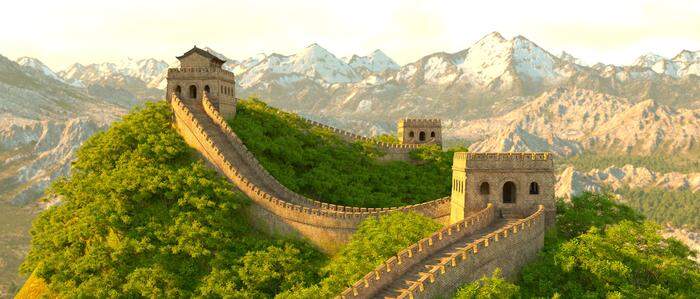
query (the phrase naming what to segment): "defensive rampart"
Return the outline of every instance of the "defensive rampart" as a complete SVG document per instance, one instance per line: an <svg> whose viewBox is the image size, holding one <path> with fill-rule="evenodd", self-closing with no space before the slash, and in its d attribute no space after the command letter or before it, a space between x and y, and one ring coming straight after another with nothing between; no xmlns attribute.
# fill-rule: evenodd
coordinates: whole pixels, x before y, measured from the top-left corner
<svg viewBox="0 0 700 299"><path fill-rule="evenodd" d="M410 281L409 286L401 291L397 298L434 298L451 295L463 284L490 274L495 268L500 268L507 277L512 277L528 261L534 258L544 243L544 206L539 206L536 212L525 218L497 229L470 243L444 256L438 264L431 264L416 281ZM487 208L459 223L453 224L432 236L410 246L386 262L341 293L340 298L374 298L381 289L401 276L408 269L416 265L417 261L435 260L439 257L428 258L442 248L463 236L470 234L480 227L484 227L493 221L493 206L489 204ZM433 246L427 246L432 241ZM436 238L442 241L435 242ZM460 227L462 232L457 231Z"/></svg>
<svg viewBox="0 0 700 299"><path fill-rule="evenodd" d="M425 145L413 144L405 144L382 142L372 138L360 135L315 121L299 116L299 118L310 125L329 130L340 137L344 140L350 142L354 142L358 141L371 143L381 152L386 156L379 158L383 160L409 160L410 158L409 153L413 150L417 149ZM278 113L284 113L283 111Z"/></svg>
<svg viewBox="0 0 700 299"><path fill-rule="evenodd" d="M432 255L441 249L450 244L463 237L487 226L493 221L495 213L492 204L483 210L471 216L460 222L442 229L429 236L411 245L390 258L347 289L341 295L342 298L370 298L380 290L392 282L425 258Z"/></svg>
<svg viewBox="0 0 700 299"><path fill-rule="evenodd" d="M449 215L449 197L425 203L401 207L387 208L360 208L328 204L307 198L289 190L274 179L260 164L230 128L209 100L205 97L199 102L185 103L173 94L171 101L177 128L188 144L194 147L213 165L254 202L249 211L250 218L256 226L273 233L302 235L325 251L334 252L342 244L346 242L359 223L367 217L374 217L395 211L415 211L445 223Z"/></svg>

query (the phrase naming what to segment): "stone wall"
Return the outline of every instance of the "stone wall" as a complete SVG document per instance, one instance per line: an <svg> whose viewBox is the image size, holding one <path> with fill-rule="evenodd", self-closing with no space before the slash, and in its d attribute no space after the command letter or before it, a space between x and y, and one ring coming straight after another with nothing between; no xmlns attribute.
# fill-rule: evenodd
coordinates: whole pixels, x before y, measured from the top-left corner
<svg viewBox="0 0 700 299"><path fill-rule="evenodd" d="M440 119L415 119L405 118L397 121L397 132L400 144L435 144L441 146L442 144L442 138L441 123ZM423 134L423 138L421 141L421 134Z"/></svg>
<svg viewBox="0 0 700 299"><path fill-rule="evenodd" d="M230 128L222 117L205 96L201 102L210 120L219 128L218 132L207 132L200 122L209 120L198 120L184 103L177 97L172 95L171 102L175 115L175 124L186 142L195 148L213 165L253 201L248 214L256 226L274 234L294 235L306 237L313 243L326 252L334 252L347 241L359 223L367 217L374 217L396 211L415 211L445 223L449 215L449 197L421 204L389 208L364 208L333 205L306 198L287 189L274 179L260 164ZM243 165L233 165L226 157L223 151L234 151L246 159ZM229 143L225 145L215 144L209 134L224 134ZM237 167L247 167L246 170L256 174L250 178L243 176ZM270 186L275 190L263 190L260 185ZM273 196L271 191L282 196Z"/></svg>
<svg viewBox="0 0 700 299"><path fill-rule="evenodd" d="M369 298L401 276L407 271L427 257L442 249L446 246L465 236L488 226L494 219L494 209L490 204L488 207L458 223L446 227L426 238L420 240L401 251L395 256L393 256L341 293L340 298Z"/></svg>
<svg viewBox="0 0 700 299"><path fill-rule="evenodd" d="M354 142L359 141L372 143L378 150L385 154L380 160L388 161L393 160L401 160L406 161L410 160L409 153L413 150L420 148L422 144L403 144L380 142L368 137L356 134L308 119L299 116L302 120L311 125L329 130L340 137L344 140L350 142Z"/></svg>
<svg viewBox="0 0 700 299"><path fill-rule="evenodd" d="M457 251L452 253L437 265L433 266L425 271L420 279L411 283L409 287L403 291L398 298L437 298L450 296L462 285L491 274L496 268L500 268L506 277L513 278L523 265L537 256L537 252L543 247L545 226L544 219L544 207L540 205L535 213L523 219L492 232ZM398 265L403 261L398 257L392 257L394 274L386 275L384 269L389 266L382 265L349 288L340 294L339 298L371 298L383 287L402 274L401 270L407 269L414 265L406 266ZM491 217L489 223L493 220L493 207L489 204L487 213ZM410 253L405 253L408 249L401 252L405 261L410 261ZM414 251L418 245L414 244L409 247ZM464 220L466 221L480 214L476 214ZM482 218L485 222L489 218ZM431 254L426 254L419 259Z"/></svg>
<svg viewBox="0 0 700 299"><path fill-rule="evenodd" d="M464 214L468 215L469 211L475 211L480 209L488 203L492 203L499 213L507 213L518 217L531 214L540 204L545 206L546 221L549 225L553 225L556 210L555 205L554 188L556 181L554 171L553 156L549 153L472 153L460 152L454 154L453 163L453 182L452 203L452 218L458 217L456 212L461 206L465 210ZM511 182L515 185L514 202L504 202L505 183ZM533 183L537 184L537 194L531 194L529 186ZM455 191L454 183L458 183L458 187ZM487 187L485 192L481 191L483 187Z"/></svg>
<svg viewBox="0 0 700 299"><path fill-rule="evenodd" d="M452 254L439 265L427 270L425 275L405 290L398 298L429 298L448 297L454 294L458 288L467 283L492 274L496 268L501 269L503 274L506 278L513 279L524 265L535 258L544 245L545 220L544 207L540 206L535 213L528 217L489 234L465 247L464 249Z"/></svg>

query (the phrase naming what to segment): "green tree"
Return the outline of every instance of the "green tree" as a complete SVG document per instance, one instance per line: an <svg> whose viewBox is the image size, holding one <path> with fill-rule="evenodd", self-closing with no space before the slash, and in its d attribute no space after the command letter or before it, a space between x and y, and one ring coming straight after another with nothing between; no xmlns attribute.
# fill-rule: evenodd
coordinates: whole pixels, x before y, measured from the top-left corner
<svg viewBox="0 0 700 299"><path fill-rule="evenodd" d="M500 269L496 269L491 277L487 277L485 276L478 280L466 285L459 289L454 298L457 299L497 299L520 298L520 291L518 286L503 280Z"/></svg>
<svg viewBox="0 0 700 299"><path fill-rule="evenodd" d="M420 203L449 195L451 184L450 176L453 151L444 152L437 147L428 147L420 150L412 156L420 163L411 163L403 161L379 162L376 158L382 155L373 142L360 142L348 143L329 130L312 126L293 114L285 113L270 107L259 100L240 100L236 118L230 121L232 127L265 168L284 185L294 191L312 198L335 204L366 207L386 207Z"/></svg>
<svg viewBox="0 0 700 299"><path fill-rule="evenodd" d="M643 221L643 216L628 206L618 203L614 199L614 195L602 193L586 193L573 197L567 202L560 200L557 203L557 215L556 226L559 234L566 239L574 237L586 232L592 227L603 228L608 225L617 223L623 220L628 220L638 222Z"/></svg>
<svg viewBox="0 0 700 299"><path fill-rule="evenodd" d="M700 290L700 267L687 257L693 254L689 249L676 240L662 238L658 233L659 227L652 223L642 221L642 217L630 208L614 202L612 195L586 193L567 202L558 202L557 230L548 232L544 248L537 260L527 265L521 272L521 278L518 284L524 297L541 297L562 296L567 298L594 297L615 297L654 298L667 297L690 298Z"/></svg>
<svg viewBox="0 0 700 299"><path fill-rule="evenodd" d="M367 273L378 266L387 259L417 241L437 231L442 226L433 220L416 213L396 212L376 218L368 218L359 225L348 244L344 246L338 254L331 259L329 263L322 271L326 276L318 285L305 288L299 288L280 294L278 298L332 298L350 285L354 283Z"/></svg>
<svg viewBox="0 0 700 299"><path fill-rule="evenodd" d="M31 229L32 247L20 270L27 274L36 269L35 274L46 281L51 291L63 297L131 297L174 298L198 296L220 297L235 294L245 297L257 294L263 297L275 295L248 288L238 270L246 267L245 256L250 251L263 250L276 242L254 232L243 219L240 209L248 202L241 193L234 192L233 186L202 163L172 128L171 112L166 102L160 102L132 112L105 132L94 135L79 149L70 177L55 181L48 193L61 199L61 204L49 209L38 216ZM309 246L285 252L285 259L301 261L275 270L283 277L296 277L309 269ZM276 241L282 249L287 242Z"/></svg>

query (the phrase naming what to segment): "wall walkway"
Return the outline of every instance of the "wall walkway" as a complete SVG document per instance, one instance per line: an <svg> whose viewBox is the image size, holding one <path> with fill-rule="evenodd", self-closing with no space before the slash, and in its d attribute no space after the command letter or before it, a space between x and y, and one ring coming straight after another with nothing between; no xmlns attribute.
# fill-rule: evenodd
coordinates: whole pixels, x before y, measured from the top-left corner
<svg viewBox="0 0 700 299"><path fill-rule="evenodd" d="M349 239L357 226L364 218L377 216L395 211L414 211L445 223L449 217L449 196L426 203L400 207L384 208L362 208L329 204L308 198L293 192L282 185L267 172L228 125L207 97L203 97L202 101L190 100L183 101L173 94L170 102L173 109L176 128L188 144L195 148L220 172L230 180L253 201L248 213L254 225L273 234L296 235L305 237L326 252L334 252Z"/></svg>

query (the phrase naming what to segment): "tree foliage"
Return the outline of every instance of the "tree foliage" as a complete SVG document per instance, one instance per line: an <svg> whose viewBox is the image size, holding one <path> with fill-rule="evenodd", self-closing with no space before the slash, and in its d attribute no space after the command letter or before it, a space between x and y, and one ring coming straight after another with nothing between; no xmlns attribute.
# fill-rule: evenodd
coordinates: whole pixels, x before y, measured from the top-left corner
<svg viewBox="0 0 700 299"><path fill-rule="evenodd" d="M329 298L339 293L378 266L387 259L412 244L438 230L442 226L430 218L412 212L396 212L376 218L368 218L361 223L349 242L322 270L325 277L318 285L307 288L294 289L277 297L283 298Z"/></svg>
<svg viewBox="0 0 700 299"><path fill-rule="evenodd" d="M694 230L700 230L700 192L694 192L690 190L663 190L656 188L632 189L626 188L615 191L620 194L623 201L630 206L640 211L648 218L663 224L670 223L677 227L687 227Z"/></svg>
<svg viewBox="0 0 700 299"><path fill-rule="evenodd" d="M454 298L457 299L501 299L518 298L520 293L520 289L518 286L506 281L502 278L500 269L496 269L491 277L485 276L478 280L464 286L458 290Z"/></svg>
<svg viewBox="0 0 700 299"><path fill-rule="evenodd" d="M664 239L658 234L659 226L644 220L628 207L615 203L611 195L593 194L588 193L574 198L568 203L560 202L558 208L557 229L550 232L547 236L544 249L537 260L524 268L519 283L522 297L546 297L559 296L567 298L600 298L604 297L661 298L692 298L694 294L700 293L700 269L697 264L688 258L692 253L689 249L675 239Z"/></svg>
<svg viewBox="0 0 700 299"><path fill-rule="evenodd" d="M368 142L347 143L329 130L312 126L293 114L280 112L260 101L252 99L239 102L237 116L231 123L236 132L267 170L284 185L294 191L316 199L335 204L366 207L383 207L413 204L432 200L449 195L451 184L451 173L452 151L443 152L437 147L422 149L422 154L414 155L419 163L412 163L400 161L382 162L375 160L381 155L374 145ZM419 159L424 155L431 159Z"/></svg>
<svg viewBox="0 0 700 299"><path fill-rule="evenodd" d="M51 291L66 297L139 297L162 298L205 296L269 297L284 289L315 283L314 260L322 260L322 255L302 243L268 239L251 230L240 213L247 200L241 194L233 191L233 186L199 161L171 126L171 113L167 104L163 102L149 105L128 115L105 132L94 135L79 150L70 177L58 180L50 189L49 194L61 198L61 204L47 210L36 219L31 230L32 247L22 267L24 274L36 270L36 275L47 282Z"/></svg>

